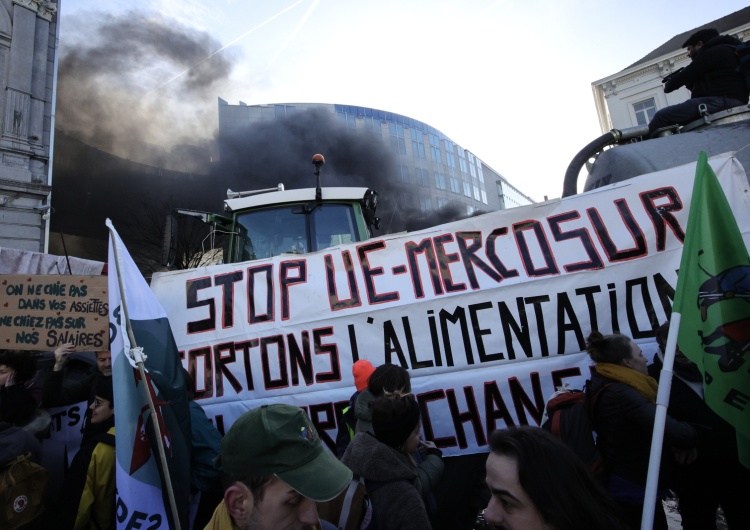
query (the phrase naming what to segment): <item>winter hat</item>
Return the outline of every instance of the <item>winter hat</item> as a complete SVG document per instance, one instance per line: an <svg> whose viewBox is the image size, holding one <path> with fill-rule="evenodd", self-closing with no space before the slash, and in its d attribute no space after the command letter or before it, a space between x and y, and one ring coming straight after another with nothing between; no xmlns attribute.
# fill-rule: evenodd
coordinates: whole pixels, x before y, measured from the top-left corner
<svg viewBox="0 0 750 530"><path fill-rule="evenodd" d="M370 361L364 360L358 360L353 364L352 371L357 391L361 391L367 388L370 376L375 370L375 368Z"/></svg>
<svg viewBox="0 0 750 530"><path fill-rule="evenodd" d="M420 416L419 406L412 396L404 396L395 398L380 397L372 402L372 421L375 437L381 442L391 447L398 449L403 445L418 424Z"/></svg>

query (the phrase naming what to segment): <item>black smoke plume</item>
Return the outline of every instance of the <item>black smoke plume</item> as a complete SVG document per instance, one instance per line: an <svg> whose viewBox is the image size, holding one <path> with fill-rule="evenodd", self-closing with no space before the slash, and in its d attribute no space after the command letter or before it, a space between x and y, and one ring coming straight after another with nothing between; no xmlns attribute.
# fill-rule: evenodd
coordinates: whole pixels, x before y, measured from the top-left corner
<svg viewBox="0 0 750 530"><path fill-rule="evenodd" d="M73 19L69 25L71 29L63 34L58 80L57 128L88 144L122 157L152 164L155 154L167 147L180 144L204 144L213 138L215 130L206 130L206 123L216 123L216 90L228 79L233 64L227 50L212 56L222 45L208 34L193 29L158 14L131 11L123 15L89 14Z"/></svg>
<svg viewBox="0 0 750 530"><path fill-rule="evenodd" d="M387 144L389 136L348 129L333 114L320 109L298 110L285 118L271 120L225 134L221 139L209 124L216 123L218 92L231 74L232 57L216 52L222 45L207 35L159 15L131 12L124 16L89 15L72 21L71 26L85 29L64 42L59 71L56 144L54 162L52 231L93 241L106 242L105 218L110 217L126 241L150 249L145 261L156 262L161 235L160 222L174 207L220 212L228 188L238 191L273 187L282 181L288 189L316 186L311 156L321 152L327 159L320 176L322 186L361 186L376 189L380 195L381 234L418 229L460 218L461 209L450 208L426 215L418 211L416 186L399 183L399 160ZM73 255L106 260L106 245L97 245L96 250L84 249ZM50 239L50 252L63 253L55 233ZM212 154L218 154L220 144L220 162L209 162Z"/></svg>

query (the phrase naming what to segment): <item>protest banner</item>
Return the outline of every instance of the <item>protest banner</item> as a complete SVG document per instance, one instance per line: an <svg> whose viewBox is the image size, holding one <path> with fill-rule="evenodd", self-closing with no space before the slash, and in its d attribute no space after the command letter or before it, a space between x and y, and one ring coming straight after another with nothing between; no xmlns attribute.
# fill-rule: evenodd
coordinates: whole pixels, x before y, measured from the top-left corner
<svg viewBox="0 0 750 530"><path fill-rule="evenodd" d="M108 349L109 335L107 277L99 275L76 276L68 275L0 275L0 347L8 349L29 350L53 350L63 343L75 345L74 351L95 351Z"/></svg>
<svg viewBox="0 0 750 530"><path fill-rule="evenodd" d="M588 375L589 359L584 352L586 335L594 330L631 336L647 353L653 350L655 331L670 315L691 195L695 164L643 176L577 196L483 215L411 233L389 235L308 254L154 274L151 287L166 312L184 364L196 380L196 399L224 431L240 414L263 403L283 402L306 407L321 436L331 446L336 427L336 409L345 407L354 387L351 366L359 358L377 365L390 361L408 369L421 410L425 438L434 438L446 456L486 451L488 434L497 427L540 423L546 399L563 380L580 389ZM744 237L750 229L750 213L745 172L735 158L724 154L710 161L730 199Z"/></svg>

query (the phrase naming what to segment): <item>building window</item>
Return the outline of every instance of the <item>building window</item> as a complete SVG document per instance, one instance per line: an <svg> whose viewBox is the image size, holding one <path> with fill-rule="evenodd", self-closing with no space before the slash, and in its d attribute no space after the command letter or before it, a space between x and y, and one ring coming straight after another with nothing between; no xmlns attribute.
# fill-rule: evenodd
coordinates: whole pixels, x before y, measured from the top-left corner
<svg viewBox="0 0 750 530"><path fill-rule="evenodd" d="M419 196L419 207L421 212L426 213L432 210L432 202L430 197L423 196Z"/></svg>
<svg viewBox="0 0 750 530"><path fill-rule="evenodd" d="M389 130L391 137L391 141L393 149L401 155L406 155L406 147L404 135L404 126L393 123L389 123Z"/></svg>
<svg viewBox="0 0 750 530"><path fill-rule="evenodd" d="M418 158L425 159L426 157L424 141L422 132L413 128L411 131L412 141L413 157Z"/></svg>
<svg viewBox="0 0 750 530"><path fill-rule="evenodd" d="M435 187L438 189L442 190L446 190L447 188L446 182L446 178L444 174L437 172L434 173L435 181Z"/></svg>
<svg viewBox="0 0 750 530"><path fill-rule="evenodd" d="M475 200L480 201L481 199L480 191L478 186L474 185L476 186L473 186L473 195Z"/></svg>
<svg viewBox="0 0 750 530"><path fill-rule="evenodd" d="M461 192L461 187L459 179L451 175L450 180L450 188L453 193L457 193L457 194Z"/></svg>
<svg viewBox="0 0 750 530"><path fill-rule="evenodd" d="M464 194L467 198L472 196L472 187L470 183L466 181L463 181L463 188Z"/></svg>
<svg viewBox="0 0 750 530"><path fill-rule="evenodd" d="M456 168L456 162L454 152L454 144L448 140L444 140L447 164L450 168Z"/></svg>
<svg viewBox="0 0 750 530"><path fill-rule="evenodd" d="M459 157L459 161L460 169L463 174L465 174L468 172L466 160L463 150L459 148L458 151Z"/></svg>
<svg viewBox="0 0 750 530"><path fill-rule="evenodd" d="M440 147L440 140L436 135L430 134L429 136L430 142L430 147L431 155L431 159L437 163L442 163L442 157Z"/></svg>
<svg viewBox="0 0 750 530"><path fill-rule="evenodd" d="M442 209L448 206L449 203L448 199L441 198L437 198L436 200L437 206L438 209Z"/></svg>
<svg viewBox="0 0 750 530"><path fill-rule="evenodd" d="M410 179L409 172L409 167L404 165L400 165L401 171L401 181L405 183L409 183Z"/></svg>
<svg viewBox="0 0 750 530"><path fill-rule="evenodd" d="M648 98L650 99L633 104L633 108L635 113L636 119L638 125L647 125L652 120L654 115L656 112L655 102L654 98Z"/></svg>
<svg viewBox="0 0 750 530"><path fill-rule="evenodd" d="M428 171L420 168L416 168L416 177L418 185L424 187L429 187L429 175Z"/></svg>

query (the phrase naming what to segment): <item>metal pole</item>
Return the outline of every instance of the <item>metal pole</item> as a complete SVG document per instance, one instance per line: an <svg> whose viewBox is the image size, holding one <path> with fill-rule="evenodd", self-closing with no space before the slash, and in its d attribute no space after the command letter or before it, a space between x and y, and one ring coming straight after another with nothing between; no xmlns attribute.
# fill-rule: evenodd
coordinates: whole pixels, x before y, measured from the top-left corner
<svg viewBox="0 0 750 530"><path fill-rule="evenodd" d="M673 367L681 318L680 313L672 313L670 323L667 341L665 348L663 364L659 381L653 434L651 444L651 449L641 524L641 530L651 530L653 526L653 520L656 507L658 483L663 441L668 405L673 373Z"/></svg>
<svg viewBox="0 0 750 530"><path fill-rule="evenodd" d="M53 64L52 83L50 126L49 154L48 159L48 180L47 184L51 191L52 184L54 152L55 124L58 71L60 48L61 4L61 0L57 0L57 11L55 19L55 51ZM49 246L49 236L51 220L47 219L45 223L43 252L47 254ZM51 206L52 194L50 190L47 196L47 205ZM52 214L52 209L48 210L50 218Z"/></svg>

